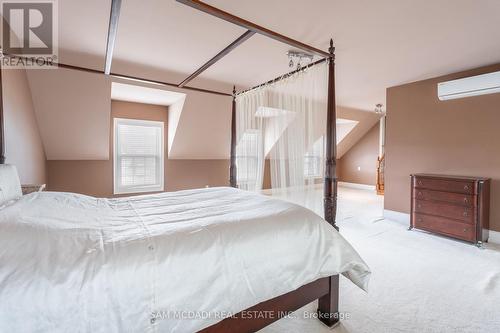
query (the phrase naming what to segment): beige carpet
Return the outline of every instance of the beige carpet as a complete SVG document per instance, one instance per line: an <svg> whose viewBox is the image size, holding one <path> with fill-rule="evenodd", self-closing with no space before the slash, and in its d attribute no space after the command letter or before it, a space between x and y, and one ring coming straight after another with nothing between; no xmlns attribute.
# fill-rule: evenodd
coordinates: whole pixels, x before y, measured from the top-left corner
<svg viewBox="0 0 500 333"><path fill-rule="evenodd" d="M308 333L335 332L366 333L415 332L446 332L495 333L500 332L500 246L488 245L483 251L469 244L417 231L407 231L405 226L392 221L382 220L383 198L368 191L340 187L338 219L342 235L355 247L371 268L373 272L368 295L360 290L346 279L341 277L340 292L340 309L346 317L337 328L329 329L314 318L310 319L316 308L314 303L295 312L293 317L283 319L264 329L262 333L287 332ZM306 191L294 191L272 195L307 206L321 215L322 188Z"/></svg>

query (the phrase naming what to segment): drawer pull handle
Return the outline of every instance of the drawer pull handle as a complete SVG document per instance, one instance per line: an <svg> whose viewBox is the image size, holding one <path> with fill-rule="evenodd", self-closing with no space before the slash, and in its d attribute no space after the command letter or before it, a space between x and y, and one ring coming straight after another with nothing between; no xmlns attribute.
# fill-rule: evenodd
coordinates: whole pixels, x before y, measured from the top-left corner
<svg viewBox="0 0 500 333"><path fill-rule="evenodd" d="M467 228L464 228L463 231L464 233L467 232Z"/></svg>
<svg viewBox="0 0 500 333"><path fill-rule="evenodd" d="M422 192L418 192L418 196L422 196L424 194Z"/></svg>
<svg viewBox="0 0 500 333"><path fill-rule="evenodd" d="M466 217L468 216L468 212L466 211L464 211L463 216Z"/></svg>
<svg viewBox="0 0 500 333"><path fill-rule="evenodd" d="M465 185L464 188L464 190L469 190L469 186L467 185Z"/></svg>
<svg viewBox="0 0 500 333"><path fill-rule="evenodd" d="M422 185L422 181L420 179L419 181L418 179L417 184L421 186Z"/></svg>
<svg viewBox="0 0 500 333"><path fill-rule="evenodd" d="M422 218L418 218L417 221L418 222L422 222Z"/></svg>
<svg viewBox="0 0 500 333"><path fill-rule="evenodd" d="M421 208L421 204L417 204L417 208Z"/></svg>
<svg viewBox="0 0 500 333"><path fill-rule="evenodd" d="M468 203L468 199L466 198L465 197L463 201L465 202L463 203Z"/></svg>

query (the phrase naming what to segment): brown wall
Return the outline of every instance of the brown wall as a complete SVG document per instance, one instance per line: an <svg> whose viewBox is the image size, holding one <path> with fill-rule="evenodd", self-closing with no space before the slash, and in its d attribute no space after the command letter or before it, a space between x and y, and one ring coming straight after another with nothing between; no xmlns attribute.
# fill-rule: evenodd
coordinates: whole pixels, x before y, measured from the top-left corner
<svg viewBox="0 0 500 333"><path fill-rule="evenodd" d="M22 184L42 184L46 183L46 161L45 154L39 132L26 71L22 69L4 69L2 72L2 81L3 103L5 123L6 163L16 165L20 178Z"/></svg>
<svg viewBox="0 0 500 333"><path fill-rule="evenodd" d="M169 191L210 186L228 186L229 172L229 160L169 160L167 154L167 108L162 106L150 105L117 101L112 101L111 110L112 114L111 123L115 117L160 121L165 121L165 190ZM110 137L110 159L99 161L48 161L49 190L58 191L75 192L100 197L113 197L113 143L111 130Z"/></svg>
<svg viewBox="0 0 500 333"><path fill-rule="evenodd" d="M346 153L337 162L338 176L340 181L354 183L371 185L375 185L376 181L376 173L377 159L379 151L379 124L377 123ZM358 166L360 169L358 172Z"/></svg>
<svg viewBox="0 0 500 333"><path fill-rule="evenodd" d="M483 176L492 178L490 225L491 230L500 231L500 206L494 204L500 200L500 93L439 102L437 95L437 86L439 82L500 70L500 64L391 88L387 90L386 168L385 209L408 213L410 209L410 189L409 174L421 172L455 175Z"/></svg>

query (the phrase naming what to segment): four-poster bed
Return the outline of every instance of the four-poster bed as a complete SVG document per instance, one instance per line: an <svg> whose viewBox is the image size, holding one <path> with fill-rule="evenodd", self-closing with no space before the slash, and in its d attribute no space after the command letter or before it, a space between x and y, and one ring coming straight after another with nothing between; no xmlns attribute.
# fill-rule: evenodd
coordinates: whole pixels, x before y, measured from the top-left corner
<svg viewBox="0 0 500 333"><path fill-rule="evenodd" d="M270 318L266 318L259 321L247 319L240 313L200 332L232 332L236 330L240 332L253 332L266 326L279 318L280 314L287 313L298 309L317 299L318 303L318 319L329 326L335 325L339 320L339 275L319 279L296 290L257 305L245 311L271 311L274 315ZM324 212L325 220L331 224L335 229L339 230L336 224L337 192L336 163L336 118L335 95L335 75L334 62L335 58L333 40L330 40L328 57L317 61L305 67L264 83L263 85L275 83L283 78L323 62L327 60L328 66L327 122L326 135L326 146L324 188ZM236 127L236 101L237 93L233 86L231 129L230 181L232 187L238 187L237 182L236 148L237 144ZM240 94L256 89L262 86L260 85L241 92Z"/></svg>
<svg viewBox="0 0 500 333"><path fill-rule="evenodd" d="M327 61L328 67L327 122L326 131L326 147L324 185L324 215L326 221L338 230L336 223L337 191L336 166L336 121L335 98L335 50L332 39L327 53L300 42L291 39L198 1L178 0L178 2L191 6L202 11L246 28L248 31L198 70L176 86L182 88L228 96L232 96L231 125L230 186L237 188L237 159L236 148L237 144L236 129L236 89L230 94L185 86L187 83L248 38L257 33L324 57L306 67ZM339 274L320 278L302 286L297 289L262 302L200 331L201 332L254 332L287 315L314 300L318 300L318 318L329 327L339 322ZM63 68L87 71L103 74L109 74L116 77L138 79L144 81L169 85L173 84L115 74L110 72L113 46L119 14L119 1L113 0L108 40L105 69L100 71L70 65L58 64ZM4 153L5 149L2 96L0 91L0 163L5 163ZM244 313L264 312L268 314L263 317L251 317ZM268 83L275 82L284 77L280 77ZM0 70L0 88L2 82ZM13 55L8 55L12 57L20 57Z"/></svg>

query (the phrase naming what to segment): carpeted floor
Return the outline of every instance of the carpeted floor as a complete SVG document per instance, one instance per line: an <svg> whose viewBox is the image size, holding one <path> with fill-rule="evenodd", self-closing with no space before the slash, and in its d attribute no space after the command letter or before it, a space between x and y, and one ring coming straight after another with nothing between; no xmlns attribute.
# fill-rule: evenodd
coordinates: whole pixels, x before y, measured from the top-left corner
<svg viewBox="0 0 500 333"><path fill-rule="evenodd" d="M340 309L346 318L335 329L329 329L314 318L310 320L310 315L315 313L316 305L312 303L294 313L292 317L283 319L264 329L263 333L285 332L316 333L326 332L345 333L435 332L439 333L450 332L493 333L500 332L500 246L489 244L482 250L462 242L417 231L407 231L405 226L382 218L383 198L370 191L339 187L338 223L341 233L356 249L372 269L372 276L368 293L361 291L342 276L340 284ZM273 193L274 196L304 205L322 215L322 188L305 191L291 191L287 193Z"/></svg>

